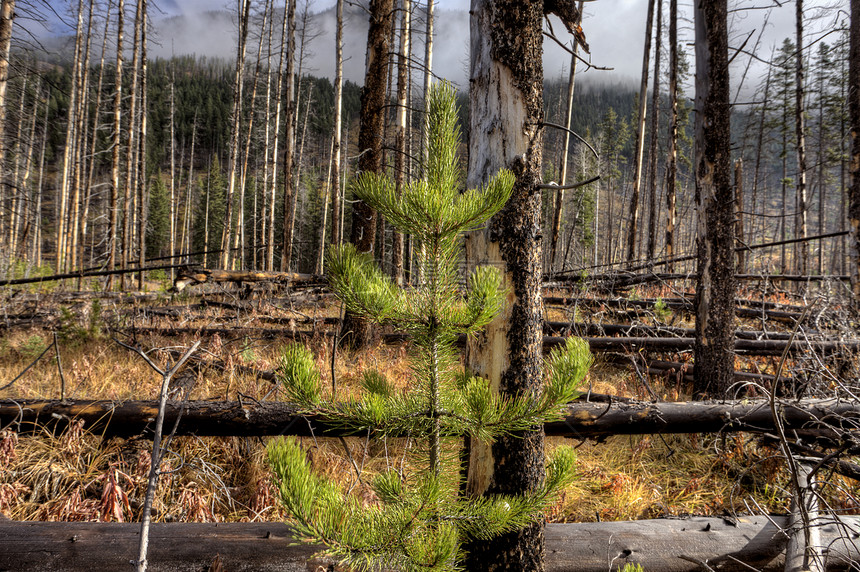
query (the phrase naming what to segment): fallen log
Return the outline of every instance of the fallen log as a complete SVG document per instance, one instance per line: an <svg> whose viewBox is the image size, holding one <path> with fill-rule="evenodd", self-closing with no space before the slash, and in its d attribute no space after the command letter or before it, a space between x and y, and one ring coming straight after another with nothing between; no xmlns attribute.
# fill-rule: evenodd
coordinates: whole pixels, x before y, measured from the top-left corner
<svg viewBox="0 0 860 572"><path fill-rule="evenodd" d="M0 280L0 286L18 285L49 282L58 280L82 278L85 277L98 277L141 272L178 268L184 265L176 264L170 265L160 265L137 268L110 270L88 271L84 271L44 276L4 280Z"/></svg>
<svg viewBox="0 0 860 572"><path fill-rule="evenodd" d="M665 336L670 337L690 338L695 336L695 329L660 325L656 326L649 326L641 324L607 324L557 321L545 321L544 326L544 331L557 332L569 332L573 335L601 337L619 335L627 337L660 337ZM745 330L735 330L735 338L755 340L789 340L793 335L789 332L772 332ZM819 334L819 332L807 332L807 334Z"/></svg>
<svg viewBox="0 0 860 572"><path fill-rule="evenodd" d="M781 570L784 566L786 516L753 516L733 518L695 517L616 522L549 524L545 530L547 572L604 572L622 567L628 563L641 565L646 571L687 572L702 570L702 562L716 570L733 572L753 569L767 571ZM281 523L154 523L150 530L149 570L178 572L207 570L218 555L224 569L234 572L267 571L295 572L328 568L328 561L313 557L319 546L298 544L292 529ZM0 521L0 570L73 572L97 570L122 570L135 557L138 545L139 525L134 523L46 522ZM860 552L854 543L860 523L858 516L827 519L821 529L821 543L826 555L826 571L843 571L860 560Z"/></svg>
<svg viewBox="0 0 860 572"><path fill-rule="evenodd" d="M732 432L773 432L775 427L768 401L748 401L720 402L643 402L637 401L602 403L574 402L567 406L564 419L545 424L546 434L576 438L606 437L611 435ZM328 426L314 416L302 416L294 405L282 402L224 401L203 400L167 403L165 424L172 427L181 412L177 435L218 436L235 436L312 435L339 436L346 435L341 428ZM129 401L2 399L0 403L0 427L14 429L23 434L39 434L42 430L61 431L73 420L83 420L85 429L95 434L106 436L150 436L158 405L157 401ZM860 404L832 399L807 399L784 403L781 407L781 418L786 430L828 426L849 429L860 427Z"/></svg>
<svg viewBox="0 0 860 572"><path fill-rule="evenodd" d="M860 342L852 341L786 340L763 340L737 339L733 342L736 354L755 355L780 355L787 349L792 354L814 351L830 354L842 351L860 349ZM618 351L635 351L641 349L666 352L690 351L694 348L695 338L620 337L584 337L593 352ZM545 350L565 343L566 338L558 336L544 336L543 343Z"/></svg>
<svg viewBox="0 0 860 572"><path fill-rule="evenodd" d="M241 271L235 271L219 269L199 268L185 268L178 273L171 291L180 292L190 285L217 282L251 283L256 282L268 282L284 284L294 284L298 283L309 284L320 284L325 283L325 278L320 275L285 272Z"/></svg>

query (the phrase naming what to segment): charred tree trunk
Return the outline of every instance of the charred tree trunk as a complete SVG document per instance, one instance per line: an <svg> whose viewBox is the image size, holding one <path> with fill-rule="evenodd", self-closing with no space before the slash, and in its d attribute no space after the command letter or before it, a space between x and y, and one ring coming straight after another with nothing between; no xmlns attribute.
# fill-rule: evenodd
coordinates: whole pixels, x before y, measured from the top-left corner
<svg viewBox="0 0 860 572"><path fill-rule="evenodd" d="M285 272L289 270L292 258L292 252L293 232L297 199L297 186L294 181L295 129L296 106L297 100L295 92L295 20L296 0L289 0L290 4L287 12L287 33L286 96L285 141L284 151L283 208L283 244L281 260L281 270Z"/></svg>
<svg viewBox="0 0 860 572"><path fill-rule="evenodd" d="M627 261L632 262L636 256L636 237L637 233L640 189L642 174L647 98L647 91L653 17L655 0L648 0L645 41L643 55L643 59L639 97L638 125L637 132L636 149L634 157L634 172L632 184L627 242Z"/></svg>
<svg viewBox="0 0 860 572"><path fill-rule="evenodd" d="M795 120L797 167L797 183L796 187L798 215L797 228L797 236L804 239L807 235L808 220L808 205L806 179L807 164L806 159L805 126L804 90L803 15L803 0L796 0L796 43L795 78ZM799 242L800 253L798 262L798 274L807 274L809 254L807 242Z"/></svg>
<svg viewBox="0 0 860 572"><path fill-rule="evenodd" d="M231 117L231 136L229 146L228 175L225 216L220 245L220 267L228 269L232 260L230 247L233 228L233 204L236 185L239 156L244 76L244 70L251 0L244 0L239 15L239 32L233 89L233 103Z"/></svg>
<svg viewBox="0 0 860 572"><path fill-rule="evenodd" d="M653 73L652 104L652 115L650 131L649 168L651 172L649 180L649 216L648 227L647 260L653 260L656 252L657 238L657 223L660 217L657 205L658 183L658 136L660 116L659 110L661 78L660 73L662 37L663 0L658 0L655 27L655 55Z"/></svg>
<svg viewBox="0 0 860 572"><path fill-rule="evenodd" d="M343 0L337 0L336 13L336 53L334 119L334 128L332 152L332 177L331 181L332 197L332 219L331 244L336 246L341 243L341 181L342 125L343 77Z"/></svg>
<svg viewBox="0 0 860 572"><path fill-rule="evenodd" d="M849 164L850 174L849 201L849 217L851 237L851 244L853 252L852 285L856 304L860 305L860 0L851 0L850 38L849 59L849 87L848 98L850 121L851 155Z"/></svg>
<svg viewBox="0 0 860 572"><path fill-rule="evenodd" d="M14 16L15 0L1 0L0 5L0 190L4 184L5 172L5 135L7 90L9 70L9 62L11 54L11 41ZM4 193L0 192L0 200Z"/></svg>
<svg viewBox="0 0 860 572"><path fill-rule="evenodd" d="M395 143L396 151L394 168L397 194L401 196L404 186L408 183L406 179L407 169L406 161L407 155L407 90L408 70L411 51L411 0L402 0L401 9L400 44L397 69L397 103L395 131ZM403 261L404 251L404 243L403 234L395 229L393 233L392 244L392 266L393 276L397 284L402 286L404 277Z"/></svg>
<svg viewBox="0 0 860 572"><path fill-rule="evenodd" d="M117 13L117 26L116 59L114 95L114 130L112 142L111 178L109 227L108 231L109 255L108 270L115 270L117 249L119 212L120 169L122 130L122 87L123 53L124 5L124 0L118 0ZM113 287L113 276L108 277L108 290Z"/></svg>
<svg viewBox="0 0 860 572"><path fill-rule="evenodd" d="M736 287L734 275L734 207L730 158L730 112L726 0L697 0L695 12L696 46L696 199L698 214L697 253L698 257L696 300L696 343L694 352L697 373L694 388L696 395L723 395L734 382L733 367L734 296Z"/></svg>
<svg viewBox="0 0 860 572"><path fill-rule="evenodd" d="M358 171L363 172L381 173L383 168L383 140L390 41L389 33L393 16L394 0L370 0L370 23L368 34L365 83L361 96L361 113L358 143L361 156L358 163ZM357 201L353 206L351 240L358 251L372 254L374 250L377 216L375 211L362 201ZM364 347L372 341L374 330L369 322L347 313L344 322L344 332L349 333L348 341L355 347Z"/></svg>
<svg viewBox="0 0 860 572"><path fill-rule="evenodd" d="M743 160L740 158L736 160L734 167L734 178L736 209L735 248L737 259L736 273L741 274L745 273L745 258L746 252L744 248L745 243L744 234L744 211L743 207L744 203L743 178Z"/></svg>
<svg viewBox="0 0 860 572"><path fill-rule="evenodd" d="M492 388L504 395L528 394L541 388L542 325L541 281L541 204L542 132L538 125L543 117L542 22L544 16L541 3L510 0L473 0L471 12L470 125L468 188L484 185L500 168L512 169L516 177L512 196L505 208L490 221L486 229L470 234L466 240L466 256L469 266L488 264L501 268L508 291L507 304L482 336L469 340L465 365L472 374L487 378ZM537 488L544 478L543 431L539 430L501 438L490 444L475 442L470 443L467 492L472 495L517 494ZM477 572L488 570L545 570L543 528L539 522L521 530L468 546L466 569ZM579 18L568 18L566 24L575 25Z"/></svg>
<svg viewBox="0 0 860 572"><path fill-rule="evenodd" d="M666 176L666 194L667 216L665 239L666 245L666 257L671 260L675 254L676 208L677 162L678 112L678 90L677 81L678 73L677 0L670 0L669 33L670 55L670 73L669 86L670 108L670 120L668 132L668 142ZM667 268L669 272L674 272L674 263L670 262Z"/></svg>
<svg viewBox="0 0 860 572"><path fill-rule="evenodd" d="M558 239L560 232L564 198L565 193L564 188L566 184L569 158L570 138L570 133L565 131L562 153L560 160L560 169L559 188L555 195L555 208L553 214L549 263L549 272L554 272L557 252ZM565 126L568 130L571 129L576 70L578 60L576 54L579 46L575 37L571 49L575 52L571 55L566 107ZM583 1L578 2L578 9L581 13ZM562 270L564 267L564 262L562 262Z"/></svg>

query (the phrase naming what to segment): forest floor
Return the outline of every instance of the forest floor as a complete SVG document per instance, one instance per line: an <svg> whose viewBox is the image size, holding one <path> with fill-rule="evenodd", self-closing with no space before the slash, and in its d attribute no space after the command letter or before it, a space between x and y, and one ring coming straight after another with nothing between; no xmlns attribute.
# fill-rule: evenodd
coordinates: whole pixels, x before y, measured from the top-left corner
<svg viewBox="0 0 860 572"><path fill-rule="evenodd" d="M281 347L290 341L276 331L299 333L315 353L326 384L333 366L340 392L353 389L365 368L379 368L395 384L406 385L410 370L408 343L381 344L362 352L338 351L332 364L331 326L311 320L337 317L340 309L327 295L306 296L295 304L278 299L241 300L228 288L201 298L195 294L172 297L164 293L127 299L65 296L59 292L20 293L4 301L6 326L0 331L0 388L6 385L42 355L24 375L0 392L0 398L59 399L63 383L52 339L57 338L66 398L102 400L156 399L161 380L140 356L116 343L116 339L146 350L155 362L164 365L199 338L202 346L173 384L190 392L190 399L228 399L281 400L284 396L277 383L255 373L276 371ZM720 435L617 436L597 441L548 438L548 450L566 442L577 448L579 476L546 516L550 522L640 519L680 515L720 515L760 511L784 514L788 509L787 473L775 448L756 434L735 433ZM22 436L0 427L0 513L14 520L77 520L134 521L140 518L149 467L152 441L142 438L101 438L78 424L63 433ZM265 439L176 437L164 465L153 512L155 521L173 522L282 520L275 486L265 461ZM305 439L314 466L372 502L372 492L356 479L355 464L368 474L409 456L404 440L370 441L356 437L344 439ZM592 392L644 399L650 396L637 373L598 354L586 383ZM666 401L688 400L690 388L683 381L646 373L650 388ZM849 513L860 513L855 482L832 474L836 481L829 503ZM682 315L670 317L659 307L644 319L690 327ZM570 320L570 311L548 310L547 320ZM776 360L759 358L755 371L772 371ZM689 353L656 355L658 359L689 362ZM593 311L578 309L576 320L594 319ZM626 295L646 299L661 292L637 291ZM202 336L193 331L219 329Z"/></svg>

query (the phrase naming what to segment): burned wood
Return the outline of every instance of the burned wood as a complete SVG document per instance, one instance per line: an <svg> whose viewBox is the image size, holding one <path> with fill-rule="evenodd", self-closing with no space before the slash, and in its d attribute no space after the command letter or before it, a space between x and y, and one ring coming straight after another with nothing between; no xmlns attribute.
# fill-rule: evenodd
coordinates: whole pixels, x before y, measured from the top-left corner
<svg viewBox="0 0 860 572"><path fill-rule="evenodd" d="M815 351L827 354L835 353L840 351L860 349L860 342L852 341L775 340L735 339L734 344L734 349L737 354L754 355L779 355L786 349L792 354L811 351ZM696 338L621 337L584 337L593 352L618 351L635 351L643 349L666 352L676 352L692 350ZM566 338L559 336L544 336L544 350L564 344Z"/></svg>
<svg viewBox="0 0 860 572"><path fill-rule="evenodd" d="M695 329L659 325L655 326L650 326L639 324L609 324L555 321L546 321L543 328L547 332L559 333L564 332L574 335L587 336L612 336L616 335L629 336L658 337L694 337ZM785 332L770 332L746 330L736 330L735 336L740 339L751 339L788 340L792 334Z"/></svg>
<svg viewBox="0 0 860 572"><path fill-rule="evenodd" d="M568 405L565 419L545 425L546 434L576 438L605 437L609 435L735 432L740 431L763 432L773 431L774 421L767 401L748 401L655 403L631 401L622 403L575 402ZM343 436L343 430L328 426L313 416L302 416L295 405L279 402L233 401L212 401L168 402L165 423L171 426L185 407L176 435L219 436L255 436L294 435ZM102 436L149 436L157 411L157 403L153 401L38 400L26 399L20 400L0 399L0 427L13 428L23 434L37 434L45 428L60 432L73 420L83 420L85 429ZM857 428L860 424L860 404L832 399L809 399L784 404L782 421L787 429L830 427Z"/></svg>
<svg viewBox="0 0 860 572"><path fill-rule="evenodd" d="M126 269L77 272L36 277L5 280L0 280L0 287L4 286L30 284L77 278L108 276L157 270L178 268L185 265L174 264L172 265L161 265L138 268L130 268Z"/></svg>
<svg viewBox="0 0 860 572"><path fill-rule="evenodd" d="M320 284L325 283L325 277L318 275L287 272L237 271L203 268L186 268L178 273L171 291L180 292L189 286L198 284L230 282L235 283L245 283L266 282L282 284Z"/></svg>
<svg viewBox="0 0 860 572"><path fill-rule="evenodd" d="M782 531L788 525L786 516L743 516L735 518L705 517L666 518L636 521L552 524L546 526L546 572L607 572L628 563L641 565L644 569L668 572L693 572L703 569L696 562L707 562L715 569L732 572L753 569L767 571L783 570L786 539ZM152 544L149 557L149 570L178 572L207 570L218 554L223 568L235 572L267 571L294 572L329 568L330 563L313 558L321 547L299 543L293 531L284 523L154 523L151 530ZM123 569L135 553L140 525L129 523L56 522L21 522L0 520L0 569L33 572L48 570L67 572ZM850 570L850 563L860 560L860 554L854 542L860 523L857 516L823 517L821 544L828 548L827 571Z"/></svg>

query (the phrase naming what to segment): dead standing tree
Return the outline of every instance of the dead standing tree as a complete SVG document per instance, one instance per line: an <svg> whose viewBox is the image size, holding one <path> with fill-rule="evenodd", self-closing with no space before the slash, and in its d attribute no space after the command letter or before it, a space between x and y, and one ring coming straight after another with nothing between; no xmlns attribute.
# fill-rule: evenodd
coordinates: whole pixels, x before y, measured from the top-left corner
<svg viewBox="0 0 860 572"><path fill-rule="evenodd" d="M697 368L694 391L698 395L723 395L734 382L733 365L734 298L736 287L734 272L734 209L730 159L730 113L728 59L727 0L697 0L695 5L696 65L695 87L696 117L696 202L698 213L697 251L698 255L696 302L696 342L694 355Z"/></svg>
<svg viewBox="0 0 860 572"><path fill-rule="evenodd" d="M505 208L491 220L485 229L471 233L466 240L467 265L493 265L501 268L508 293L505 307L482 335L468 341L465 364L472 374L487 378L492 388L504 395L520 395L541 389L542 339L540 193L543 133L539 125L543 118L542 22L545 13L556 13L569 28L577 27L578 15L574 2L521 2L517 0L473 0L471 7L470 126L468 188L482 186L499 169L508 168L517 176L511 198ZM468 493L475 495L522 493L536 489L544 479L544 433L540 430L513 437L502 437L492 444L470 446L468 466ZM536 524L522 530L469 546L466 568L473 571L494 570L544 570L544 545L542 525Z"/></svg>
<svg viewBox="0 0 860 572"><path fill-rule="evenodd" d="M365 84L361 96L360 127L358 141L360 152L358 172L382 173L383 165L383 138L386 103L386 89L388 74L388 58L390 46L390 31L394 9L394 0L371 0L369 8L370 16L366 62ZM353 206L351 240L359 252L373 253L376 233L377 213L360 199ZM373 337L373 329L369 322L347 312L342 331L350 333L349 342L355 347L367 346Z"/></svg>
<svg viewBox="0 0 860 572"><path fill-rule="evenodd" d="M850 120L851 145L849 203L849 217L853 254L852 287L856 306L860 300L860 0L851 0L850 38L849 59L849 87L848 100Z"/></svg>

